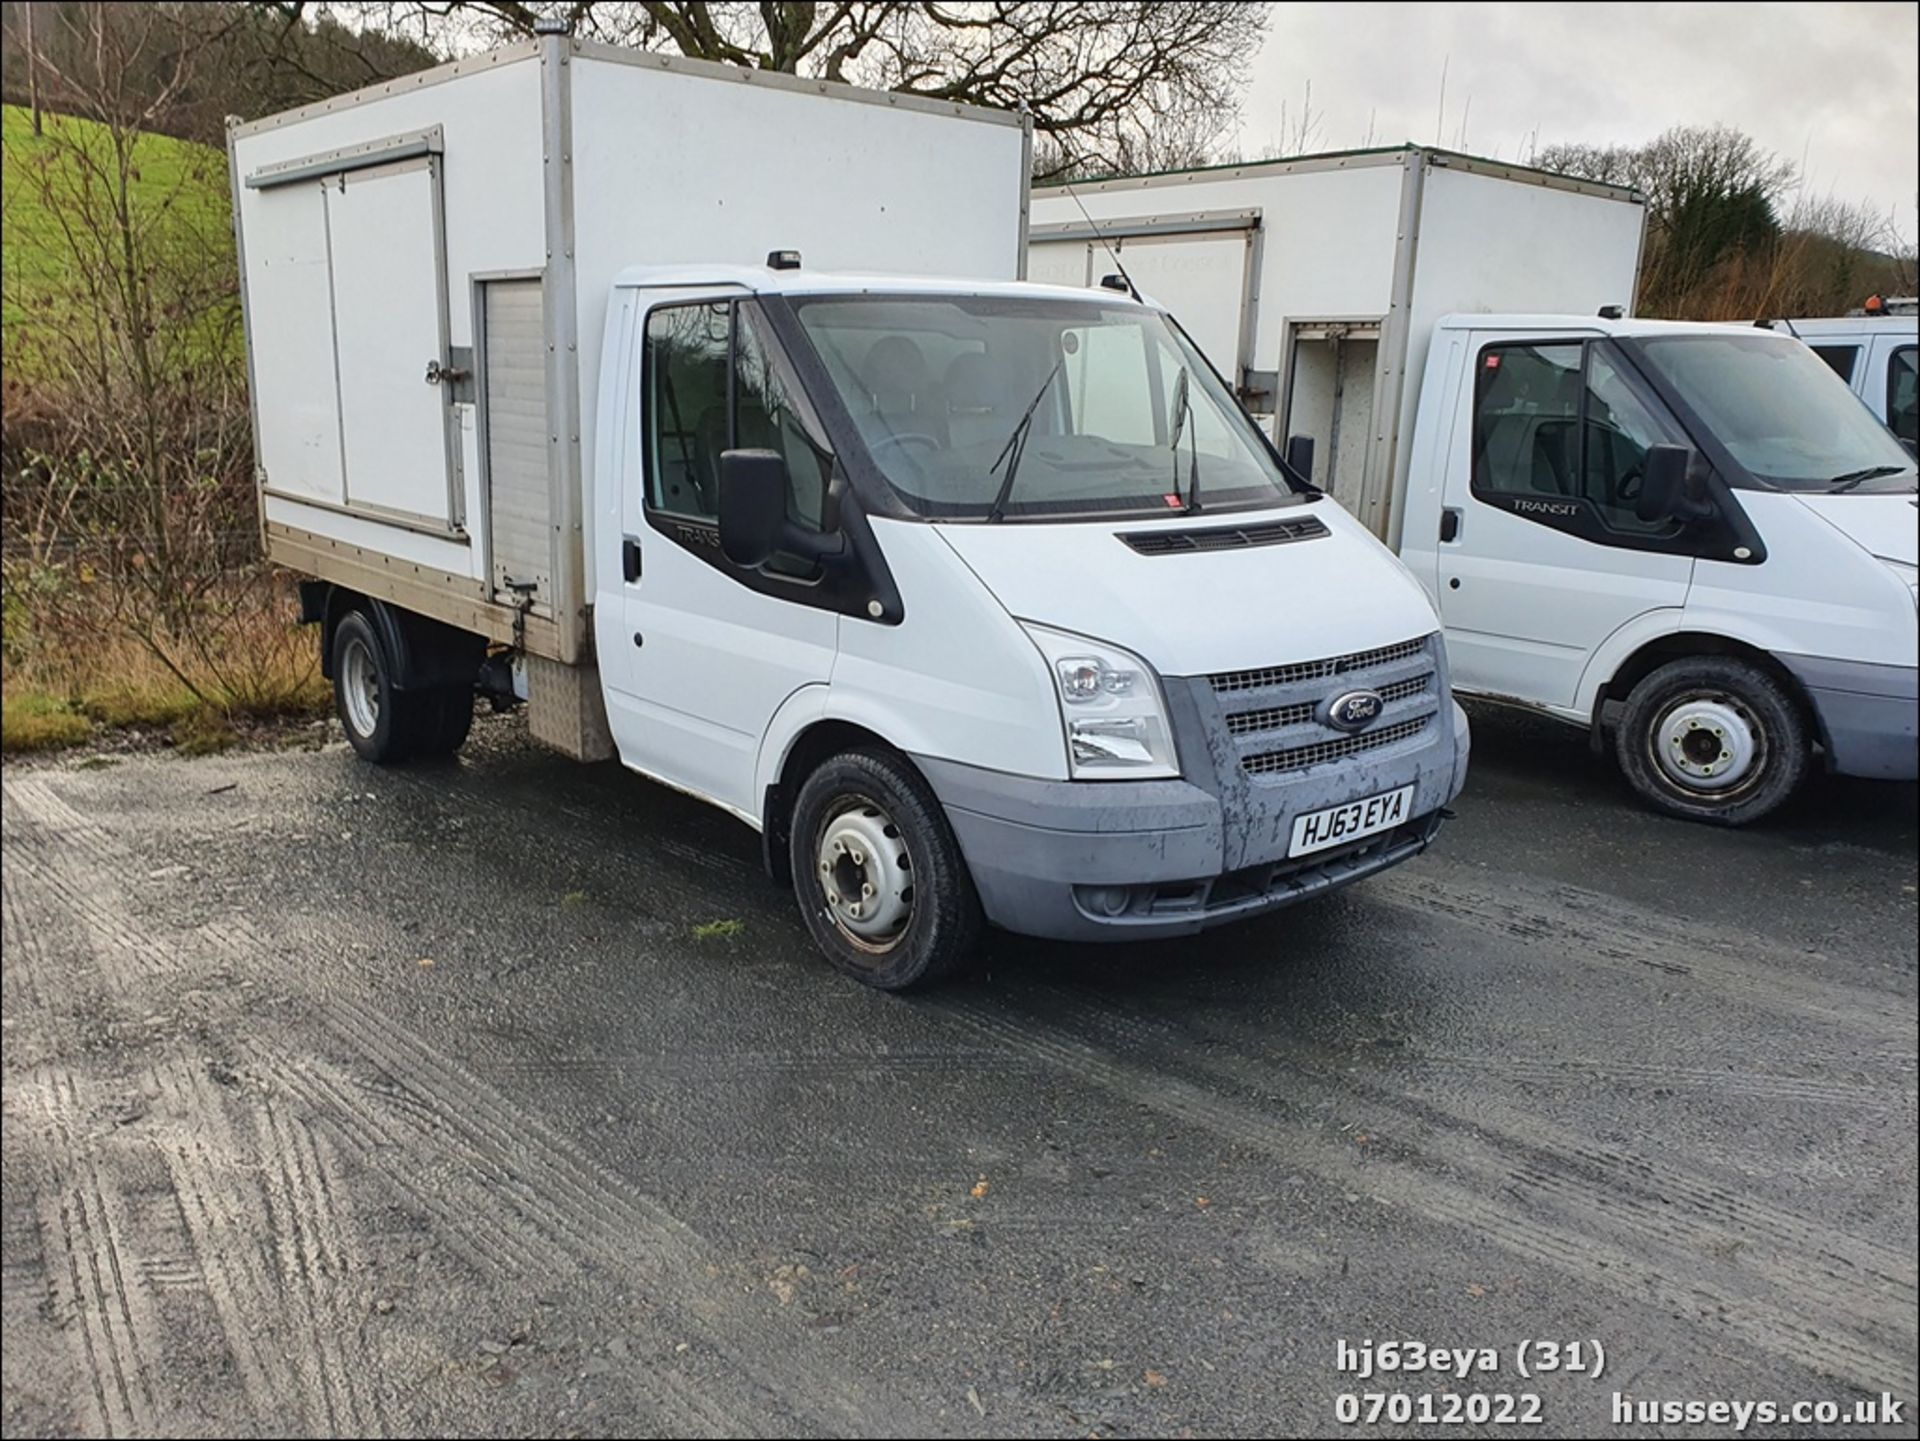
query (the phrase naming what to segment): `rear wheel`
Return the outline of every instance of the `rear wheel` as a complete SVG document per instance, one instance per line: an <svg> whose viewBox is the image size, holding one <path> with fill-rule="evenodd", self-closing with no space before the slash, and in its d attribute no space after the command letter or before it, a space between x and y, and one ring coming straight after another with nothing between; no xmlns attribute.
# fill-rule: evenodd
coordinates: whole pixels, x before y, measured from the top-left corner
<svg viewBox="0 0 1920 1441"><path fill-rule="evenodd" d="M337 713L350 743L362 757L377 764L397 764L411 759L450 756L466 742L472 722L474 688L468 683L401 689L395 685L395 663L367 613L355 610L342 618L334 630L332 663Z"/></svg>
<svg viewBox="0 0 1920 1441"><path fill-rule="evenodd" d="M883 750L856 750L828 759L807 778L796 799L789 843L794 884L803 917L814 940L836 966L866 984L885 990L904 990L938 981L963 966L976 948L985 921L963 856L936 798L907 761Z"/></svg>
<svg viewBox="0 0 1920 1441"><path fill-rule="evenodd" d="M403 703L411 708L410 719L415 732L410 754L418 758L434 758L450 756L463 746L470 732L473 717L474 697L472 686L452 685L403 696Z"/></svg>
<svg viewBox="0 0 1920 1441"><path fill-rule="evenodd" d="M1669 815L1729 826L1745 825L1773 811L1791 795L1804 775L1809 749L1807 729L1797 705L1778 680L1751 663L1734 657L1704 656L1671 661L1645 676L1630 693L1616 738L1616 751L1623 773L1646 800Z"/></svg>
<svg viewBox="0 0 1920 1441"><path fill-rule="evenodd" d="M349 742L361 757L376 764L396 764L411 755L412 728L396 703L392 659L365 613L356 611L341 618L333 634L332 665L336 711Z"/></svg>

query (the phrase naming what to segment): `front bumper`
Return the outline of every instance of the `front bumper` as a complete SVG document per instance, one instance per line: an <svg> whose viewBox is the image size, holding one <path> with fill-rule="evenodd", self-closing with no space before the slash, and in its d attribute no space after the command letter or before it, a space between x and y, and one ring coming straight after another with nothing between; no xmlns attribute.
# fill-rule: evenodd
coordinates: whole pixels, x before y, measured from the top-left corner
<svg viewBox="0 0 1920 1441"><path fill-rule="evenodd" d="M1910 780L1920 778L1920 669L1783 654L1780 658L1800 681L1813 702L1830 770L1843 775L1881 779Z"/></svg>
<svg viewBox="0 0 1920 1441"><path fill-rule="evenodd" d="M1257 804L1241 791L1186 781L1088 782L1035 780L916 755L916 759L950 818L989 920L1008 930L1044 938L1078 941L1149 939L1187 935L1321 895L1412 858L1427 847L1442 822L1441 810L1463 786L1470 743L1466 714L1448 698L1422 735L1346 761L1308 767L1294 774L1260 782ZM1285 854L1294 816L1408 785L1416 786L1410 821L1395 830L1290 861Z"/></svg>

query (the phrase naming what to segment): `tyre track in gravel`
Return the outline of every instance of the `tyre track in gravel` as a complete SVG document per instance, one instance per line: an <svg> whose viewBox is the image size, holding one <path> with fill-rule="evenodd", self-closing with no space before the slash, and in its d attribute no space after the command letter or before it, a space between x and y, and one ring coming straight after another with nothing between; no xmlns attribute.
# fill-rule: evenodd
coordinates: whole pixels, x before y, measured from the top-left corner
<svg viewBox="0 0 1920 1441"><path fill-rule="evenodd" d="M1434 1124L1448 1137L1448 1155L1436 1158L1404 1138L1398 1141L1433 1197L1396 1178L1394 1203L1485 1235L1632 1299L1660 1293L1712 1313L1740 1313L1729 1325L1763 1349L1860 1385L1882 1384L1889 1375L1915 1380L1913 1356L1880 1338L1908 1333L1915 1282L1911 1260L1664 1166L1508 1117L1505 1134L1432 1104L1376 1088L1370 1100L1399 1114L1406 1137ZM1375 877L1365 899L1466 926L1514 943L1524 958L1549 965L1598 964L1638 982L1665 976L1796 1018L1812 1018L1898 1046L1912 1037L1887 994L1808 975L1804 955L1627 905L1595 891L1513 878L1518 899L1484 889L1454 867ZM1000 1049L1047 1059L1156 1110L1159 1066L1134 1067L1113 1057L1139 1040L1102 1001L1076 993L1066 1011L1094 1022L1103 1049L1090 1053L1059 1049L1056 1036L980 1003L958 1003L972 1025L1024 1042ZM1181 1092L1183 1118L1293 1159L1299 1137L1204 1084ZM1684 1282L1638 1258L1641 1250L1677 1252L1682 1276L1704 1255L1736 1257L1764 1242L1768 1269ZM1868 1089L1808 1080L1753 1077L1753 1091L1846 1104ZM1484 1194L1448 1187L1437 1178L1458 1165L1454 1139L1473 1147ZM594 832L609 839L620 833L596 812L573 807L579 825L561 843L586 849ZM1352 1158L1336 1147L1321 1155L1323 1176L1346 1182ZM1800 1313L1810 1297L1827 1333L1811 1337ZM1589 1232L1589 1241L1569 1247L1558 1232L1561 1224ZM510 812L504 800L466 795L480 810ZM1192 1055L1177 1045L1159 1048L1158 1062ZM1557 1213L1552 1226L1521 1212L1520 1206ZM1874 1109L1912 1109L1909 1099L1883 1099ZM1340 1077L1331 1094L1342 1100L1352 1078Z"/></svg>
<svg viewBox="0 0 1920 1441"><path fill-rule="evenodd" d="M379 1406L358 1393L352 1376L372 1371L363 1355L349 1366L336 1337L359 1328L343 1315L326 1271L310 1274L308 1232L340 1255L346 1245L336 1215L320 1216L296 1195L289 1167L302 1164L274 1143L285 1137L272 1100L254 1105L262 1158L250 1165L238 1161L239 1146L225 1117L225 1099L208 1084L203 1067L179 1058L153 1066L149 1081L170 1110L195 1124L163 1147L201 1276L220 1319L253 1412L263 1419L294 1408L312 1433L371 1434L379 1429ZM351 1100L345 1080L328 1086L263 1042L243 1035L235 1041L251 1070L276 1079L285 1095L343 1123L342 1132L363 1146L368 1133L385 1149L371 1154L383 1179L394 1181L457 1237L478 1232L487 1239L466 1250L481 1271L530 1278L580 1273L578 1256L563 1247L526 1245L525 1230L489 1224L496 1184L510 1179L521 1186L520 1215L532 1218L545 1204L541 1194L500 1167L481 1175L455 1201L408 1180L431 1143L421 1122L445 1136L452 1132L445 1109L417 1097L383 1070L362 1095L379 1095L386 1103ZM125 924L113 924L95 938L148 964L151 973L175 976L184 971L180 950L197 942L236 965L254 965L269 951L245 924L229 920L206 925L176 942L149 929L138 940ZM22 801L39 824L51 819L78 843L67 847L73 858L113 866L111 843L99 826L73 824L71 808L37 786ZM715 1435L754 1434L681 1386L683 1394L657 1397L659 1415L677 1430ZM79 893L90 903L73 911L86 924L112 913L67 882L49 889L64 902ZM35 857L19 868L43 878L49 869ZM217 1009L199 992L196 1010L209 1021Z"/></svg>
<svg viewBox="0 0 1920 1441"><path fill-rule="evenodd" d="M1318 1070L1294 1058L1226 1056L1193 1045L1191 1037L1165 1019L1120 1002L1029 983L1019 989L1051 1010L1072 1010L1074 1029L1115 1053L1147 1055L1170 1071L1195 1073L1233 1095L1249 1097L1281 1080L1291 1101L1363 1111L1369 1132L1382 1131L1376 1117L1385 1112L1407 1133L1433 1128L1448 1133L1449 1153L1427 1164L1455 1166L1460 1158L1451 1148L1461 1138L1479 1143L1491 1178L1507 1164L1542 1188L1606 1203L1637 1216L1650 1235L1667 1234L1702 1251L1730 1251L1757 1240L1773 1244L1793 1286L1813 1295L1835 1292L1831 1305L1844 1312L1858 1304L1847 1283L1869 1282L1893 1288L1895 1305L1886 1320L1909 1319L1920 1295L1914 1259L1660 1162L1588 1139L1491 1098L1476 1097L1474 1115L1404 1088L1397 1075L1375 1080L1350 1068ZM1401 1141L1403 1151L1418 1155L1416 1143ZM1587 1188L1618 1187L1617 1197Z"/></svg>
<svg viewBox="0 0 1920 1441"><path fill-rule="evenodd" d="M1485 1078L1521 1085L1566 1086L1590 1081L1629 1091L1692 1090L1772 1102L1831 1106L1850 1111L1912 1114L1917 1101L1912 1087L1893 1094L1883 1085L1824 1077L1706 1067L1685 1067L1632 1062L1609 1058L1541 1058L1471 1054L1415 1049L1407 1055L1422 1068L1469 1080ZM1873 1056L1873 1065L1913 1073L1914 1057L1886 1053Z"/></svg>
<svg viewBox="0 0 1920 1441"><path fill-rule="evenodd" d="M42 1142L35 1193L39 1236L58 1244L40 1246L41 1263L56 1311L74 1318L99 1434L126 1437L152 1431L158 1411L145 1358L159 1329L145 1295L129 1281L121 1223L107 1203L106 1192L89 1144L77 1134L76 1119L85 1114L74 1077L58 1056L26 1074L8 1076L14 1090L11 1123L36 1130ZM55 1017L39 981L45 959L34 912L27 902L18 867L0 867L0 899L4 900L7 973L15 1004Z"/></svg>
<svg viewBox="0 0 1920 1441"><path fill-rule="evenodd" d="M1556 964L1598 965L1644 982L1653 973L1780 1014L1845 1027L1850 1036L1912 1047L1913 1027L1891 1004L1897 993L1865 988L1809 972L1806 956L1753 937L1730 937L1714 928L1630 906L1605 895L1577 887L1503 876L1503 893L1464 879L1462 868L1436 860L1409 874L1405 868L1369 880L1366 899L1427 918L1442 917L1512 941Z"/></svg>
<svg viewBox="0 0 1920 1441"><path fill-rule="evenodd" d="M231 1126L224 1097L212 1091L203 1062L172 1049L147 1072L154 1091L172 1115L149 1116L148 1130L159 1130L178 1117L180 1133L154 1142L167 1167L193 1262L194 1278L175 1277L176 1289L204 1288L227 1342L250 1411L261 1420L277 1419L291 1406L315 1430L377 1434L385 1428L379 1408L358 1395L354 1377L372 1373L371 1358L356 1327L350 1347L337 1338L344 1321L337 1269L316 1278L305 1275L306 1231L326 1231L337 1257L344 1257L348 1244L336 1213L321 1214L304 1201L289 1158L263 1114L250 1115L251 1145ZM189 955L148 928L138 932L123 919L132 907L105 900L78 875L59 867L59 857L111 868L117 859L103 830L81 819L42 782L17 789L9 778L8 795L34 823L54 862L17 846L6 867L9 878L19 875L82 926L105 978L121 997L152 1000L153 985L174 986L191 971ZM198 991L192 1007L210 1024L231 1021L238 1008ZM64 1150L96 1178L100 1172L94 1148L69 1134Z"/></svg>
<svg viewBox="0 0 1920 1441"><path fill-rule="evenodd" d="M318 1082L257 1038L235 1037L252 1066L270 1073L308 1106L350 1122L381 1124L388 1142L363 1153L385 1177L411 1165L409 1151L437 1127L443 1152L473 1163L478 1172L460 1207L439 1207L443 1219L499 1205L505 1190L523 1250L502 1248L502 1259L530 1261L532 1272L644 1269L668 1318L752 1385L754 1395L737 1408L717 1408L707 1397L681 1390L678 1419L703 1430L736 1434L768 1426L888 1434L913 1410L868 1377L839 1377L820 1361L792 1354L813 1339L792 1323L759 1315L759 1292L748 1302L722 1280L723 1258L669 1212L633 1192L629 1182L598 1169L530 1112L514 1105L475 1074L334 986L311 998L319 1019L340 1043L390 1084L360 1089L358 1106L344 1081ZM104 867L120 861L112 838L37 782L16 797L47 830L73 842L72 850ZM183 941L219 952L233 966L255 968L277 948L247 920L235 918L194 931ZM240 1220L203 1187L189 1186L189 1210L210 1232ZM235 1294L263 1293L268 1283L257 1267L243 1262L229 1279ZM300 1379L317 1385L324 1412L338 1375L307 1363ZM217 1104L196 1072L155 1079L174 1095L186 1084L201 1088L198 1102ZM149 930L143 944L177 962L169 943ZM189 1168L199 1159L190 1146L176 1153Z"/></svg>
<svg viewBox="0 0 1920 1441"><path fill-rule="evenodd" d="M1815 1332L1780 1284L1755 1277L1757 1295L1700 1276L1699 1249L1735 1240L1711 1220L1672 1222L1658 1217L1657 1203L1613 1193L1599 1206L1595 1194L1563 1178L1551 1156L1534 1160L1535 1184L1527 1172L1447 1116L1446 1153L1438 1157L1404 1141L1405 1163L1357 1159L1355 1151L1316 1126L1292 1123L1266 1107L1181 1077L1165 1055L1146 1065L1115 1053L1137 1049L1130 1024L1113 1030L1097 999L1076 993L1069 999L1097 1017L1090 1041L1073 1020L1063 1024L976 1000L943 998L930 1004L996 1047L1045 1056L1060 1070L1128 1101L1306 1170L1336 1186L1360 1192L1409 1215L1449 1225L1636 1303L1649 1301L1709 1318L1763 1351L1866 1390L1892 1382L1912 1391L1916 1368L1910 1323L1889 1300L1874 1309L1894 1322L1890 1332L1851 1315L1860 1297L1818 1265L1785 1260L1783 1271L1820 1286L1825 1331ZM1775 1226L1782 1247L1798 1236L1820 1233L1824 1251L1846 1257L1857 1278L1892 1278L1905 1294L1912 1292L1911 1263L1764 1208L1734 1208ZM1719 1203L1709 1189L1687 1183L1694 1211L1712 1214ZM1544 1215L1537 1194L1579 1202ZM1464 1168L1477 1172L1481 1185L1468 1189L1454 1180Z"/></svg>

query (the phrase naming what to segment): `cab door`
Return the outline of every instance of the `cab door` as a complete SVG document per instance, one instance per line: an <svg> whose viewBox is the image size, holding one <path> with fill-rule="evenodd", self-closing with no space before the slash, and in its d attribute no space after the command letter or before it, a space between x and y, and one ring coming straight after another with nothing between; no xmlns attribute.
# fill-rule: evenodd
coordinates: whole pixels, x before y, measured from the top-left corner
<svg viewBox="0 0 1920 1441"><path fill-rule="evenodd" d="M1468 350L1474 378L1458 398L1436 554L1436 588L1454 682L1460 689L1568 708L1592 652L1621 626L1650 611L1683 607L1693 571L1692 549L1675 521L1641 522L1634 507L1646 452L1654 444L1688 444L1686 433L1610 342L1590 337L1545 338L1481 333Z"/></svg>
<svg viewBox="0 0 1920 1441"><path fill-rule="evenodd" d="M829 681L837 649L838 611L823 602L808 567L775 562L760 572L736 568L721 553L717 526L720 456L734 448L773 448L786 454L791 480L789 519L816 529L821 525L831 461L826 444L754 303L735 293L646 291L626 371L631 416L622 448L621 569L601 588L601 605L615 604L624 620L621 661L601 656L612 732L624 763L758 821L761 806L753 785L759 746L774 712L800 687Z"/></svg>

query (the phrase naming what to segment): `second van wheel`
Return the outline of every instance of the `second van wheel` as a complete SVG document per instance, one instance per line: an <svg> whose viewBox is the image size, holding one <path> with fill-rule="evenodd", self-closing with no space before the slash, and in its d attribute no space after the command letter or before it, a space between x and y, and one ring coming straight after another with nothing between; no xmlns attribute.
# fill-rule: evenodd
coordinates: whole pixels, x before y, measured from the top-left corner
<svg viewBox="0 0 1920 1441"><path fill-rule="evenodd" d="M1671 661L1644 677L1630 693L1615 740L1619 765L1637 791L1655 807L1675 816L1729 826L1745 825L1770 813L1791 795L1804 775L1810 742L1799 708L1778 680L1748 661L1726 656L1700 656Z"/></svg>
<svg viewBox="0 0 1920 1441"><path fill-rule="evenodd" d="M908 761L884 750L855 750L828 759L807 778L796 799L791 827L790 857L795 890L805 922L816 943L836 966L876 989L901 990L929 984L958 969L971 957L984 924L980 904L963 856L936 798Z"/></svg>

